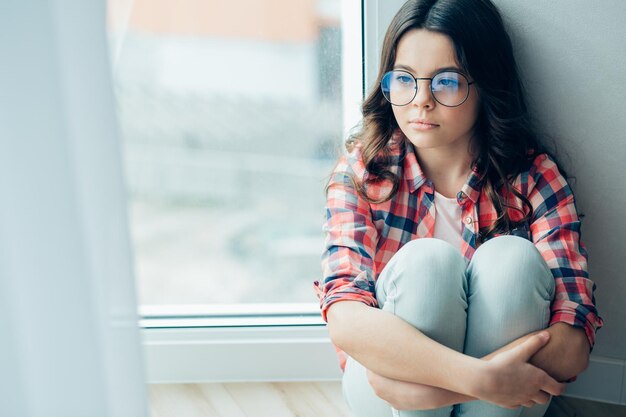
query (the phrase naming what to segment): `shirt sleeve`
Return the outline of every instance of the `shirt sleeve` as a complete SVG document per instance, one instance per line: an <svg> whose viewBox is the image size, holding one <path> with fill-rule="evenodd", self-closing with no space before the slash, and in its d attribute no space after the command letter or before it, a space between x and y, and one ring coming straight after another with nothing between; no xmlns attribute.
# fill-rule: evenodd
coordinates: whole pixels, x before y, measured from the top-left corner
<svg viewBox="0 0 626 417"><path fill-rule="evenodd" d="M369 203L359 196L351 179L354 172L346 157L342 157L336 167L331 177L327 191L326 218L323 228L325 235L325 243L322 260L323 283L314 282L319 299L323 320L327 321L326 312L334 302L349 300L362 302L373 307L377 306L375 295L375 280L373 276L373 266L378 234L373 222Z"/></svg>
<svg viewBox="0 0 626 417"><path fill-rule="evenodd" d="M553 160L546 154L539 154L535 160L529 176L529 184L532 188L528 195L534 211L531 221L530 229L534 243L550 268L555 278L555 294L551 309L551 325L557 322L564 322L584 330L592 350L595 343L595 332L603 326L603 320L598 314L595 304L594 291L596 287L593 281L588 278L587 265L587 252L581 240L580 221L577 213L573 192Z"/></svg>

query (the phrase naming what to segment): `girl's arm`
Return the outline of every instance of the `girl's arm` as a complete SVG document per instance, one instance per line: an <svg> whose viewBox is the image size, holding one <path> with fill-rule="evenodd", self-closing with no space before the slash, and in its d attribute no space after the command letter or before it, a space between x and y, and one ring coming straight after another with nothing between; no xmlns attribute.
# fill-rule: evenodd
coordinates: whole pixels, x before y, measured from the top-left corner
<svg viewBox="0 0 626 417"><path fill-rule="evenodd" d="M588 360L588 343L584 332L560 322L545 330L551 335L547 344L530 359L530 363L545 371L559 381L564 381L571 378L581 372L586 368ZM385 377L368 370L368 379L378 396L389 402L397 409L415 410L420 409L432 409L477 400L477 398L441 388L415 383L400 381ZM482 358L484 360L488 360L525 342L532 336L541 331L536 331L522 337ZM582 356L581 364L574 366L568 362L563 364L563 358L570 356L563 351L577 351L573 353Z"/></svg>
<svg viewBox="0 0 626 417"><path fill-rule="evenodd" d="M467 356L434 341L400 318L383 310L354 301L341 301L331 305L327 312L329 334L333 344L375 373L394 379L436 386L471 395L477 383L477 376L481 371L481 360Z"/></svg>
<svg viewBox="0 0 626 417"><path fill-rule="evenodd" d="M418 330L398 317L377 308L373 308L359 302L343 301L332 304L328 310L328 329L332 342L374 373L396 380L433 386L494 403L507 408L515 408L533 400L545 402L547 393L560 396L566 386L555 381L543 371L527 363L530 358L546 342L537 337L529 337L526 342L507 353L496 356L489 361L471 357L455 351L429 338Z"/></svg>
<svg viewBox="0 0 626 417"><path fill-rule="evenodd" d="M551 315L550 326L560 323L564 337L562 345L567 348L567 341L578 340L578 333L582 332L586 334L588 351L592 348L595 342L595 333L604 324L596 309L594 295L595 285L588 275L587 252L581 240L581 224L578 214L573 193L570 186L559 170L555 162L546 154L540 154L535 159L526 179L519 182L522 192L526 193L533 208L533 214L530 224L530 230L534 244L543 257L555 278L555 295L551 307ZM584 364L586 355L574 352L566 360L573 363L572 367L576 368Z"/></svg>
<svg viewBox="0 0 626 417"><path fill-rule="evenodd" d="M549 343L531 358L530 363L542 369L558 381L571 382L576 376L584 371L588 367L590 347L585 331L581 329L562 322L556 322L546 329L551 335Z"/></svg>

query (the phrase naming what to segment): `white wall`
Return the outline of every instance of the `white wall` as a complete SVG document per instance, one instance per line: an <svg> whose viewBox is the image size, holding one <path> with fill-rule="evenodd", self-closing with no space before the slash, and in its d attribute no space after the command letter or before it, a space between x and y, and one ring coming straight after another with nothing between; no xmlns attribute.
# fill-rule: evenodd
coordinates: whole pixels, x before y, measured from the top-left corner
<svg viewBox="0 0 626 417"><path fill-rule="evenodd" d="M113 105L105 31L105 2L93 0L3 1L0 5L0 53L2 57L0 72L0 353L0 417L98 417L147 416L146 396L132 276L119 142Z"/></svg>

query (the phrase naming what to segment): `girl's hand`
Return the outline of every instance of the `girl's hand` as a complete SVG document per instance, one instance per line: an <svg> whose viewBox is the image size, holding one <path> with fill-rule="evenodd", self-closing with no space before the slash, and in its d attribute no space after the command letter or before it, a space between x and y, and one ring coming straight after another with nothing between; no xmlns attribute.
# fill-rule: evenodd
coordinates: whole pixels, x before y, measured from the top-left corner
<svg viewBox="0 0 626 417"><path fill-rule="evenodd" d="M520 406L530 407L536 404L545 404L550 400L550 395L559 396L564 392L566 384L558 382L544 371L528 362L531 357L546 344L549 338L549 333L541 332L530 337L522 343L509 350L500 353L486 360L483 376L479 380L475 390L475 396L483 400L491 402L505 408L514 409Z"/></svg>

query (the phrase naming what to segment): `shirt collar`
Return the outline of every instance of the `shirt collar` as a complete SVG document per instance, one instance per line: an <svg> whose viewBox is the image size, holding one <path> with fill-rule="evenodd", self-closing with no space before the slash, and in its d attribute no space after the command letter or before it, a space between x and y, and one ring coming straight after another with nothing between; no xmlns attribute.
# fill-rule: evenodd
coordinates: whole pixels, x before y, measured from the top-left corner
<svg viewBox="0 0 626 417"><path fill-rule="evenodd" d="M479 173L477 167L473 166L470 174L466 182L457 196L457 199L463 199L463 194L467 196L473 203L477 203L481 192L484 175Z"/></svg>
<svg viewBox="0 0 626 417"><path fill-rule="evenodd" d="M417 160L413 145L407 141L405 145L404 166L404 175L405 179L408 183L410 192L413 192L421 187L427 180L427 179L420 166Z"/></svg>

